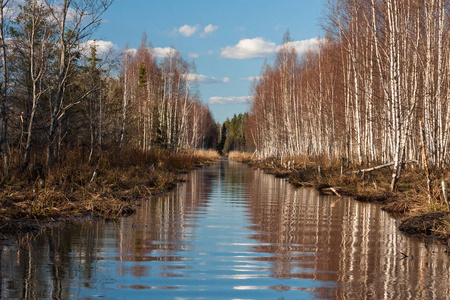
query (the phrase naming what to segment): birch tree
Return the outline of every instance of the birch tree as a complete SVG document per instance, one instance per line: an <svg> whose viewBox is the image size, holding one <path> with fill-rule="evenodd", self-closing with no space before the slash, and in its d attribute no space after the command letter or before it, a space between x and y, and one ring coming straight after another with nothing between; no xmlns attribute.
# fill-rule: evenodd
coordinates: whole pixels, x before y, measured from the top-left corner
<svg viewBox="0 0 450 300"><path fill-rule="evenodd" d="M54 19L58 24L59 38L58 42L59 46L59 68L55 92L55 96L52 105L50 119L48 146L47 153L47 163L48 167L52 167L55 162L55 140L60 118L65 111L64 102L65 88L70 76L70 72L76 56L77 45L90 36L101 23L101 16L109 7L114 0L65 0L57 2L50 0L45 1Z"/></svg>
<svg viewBox="0 0 450 300"><path fill-rule="evenodd" d="M27 122L25 135L26 137L22 169L26 169L30 161L30 156L32 141L34 137L34 125L39 103L44 93L48 91L48 86L45 81L48 76L49 66L51 62L54 43L55 31L55 23L49 22L50 14L46 6L41 1L33 0L27 0L24 5L20 7L21 11L18 15L11 30L13 35L14 43L14 50L17 54L23 52L25 55L24 59L28 68L25 72L29 75L29 79L31 87L31 110L26 117Z"/></svg>
<svg viewBox="0 0 450 300"><path fill-rule="evenodd" d="M9 152L8 139L8 123L7 119L8 93L8 89L9 77L8 70L7 49L5 32L6 30L6 19L5 14L9 1L10 0L0 0L0 41L1 61L1 65L2 75L0 85L0 148L3 158L3 169L5 174L8 175L10 166L9 165L10 156Z"/></svg>

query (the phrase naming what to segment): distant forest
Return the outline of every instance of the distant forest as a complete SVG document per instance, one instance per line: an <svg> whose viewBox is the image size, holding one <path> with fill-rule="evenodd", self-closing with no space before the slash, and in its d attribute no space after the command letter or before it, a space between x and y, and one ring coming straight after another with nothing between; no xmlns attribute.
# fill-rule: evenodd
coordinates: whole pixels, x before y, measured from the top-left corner
<svg viewBox="0 0 450 300"><path fill-rule="evenodd" d="M218 123L217 125L218 137L218 141L217 150L222 154L227 153L231 151L235 151L244 152L252 150L250 143L247 142L247 136L246 132L248 121L248 113L243 113L245 114L234 115L232 119L227 119L222 125Z"/></svg>

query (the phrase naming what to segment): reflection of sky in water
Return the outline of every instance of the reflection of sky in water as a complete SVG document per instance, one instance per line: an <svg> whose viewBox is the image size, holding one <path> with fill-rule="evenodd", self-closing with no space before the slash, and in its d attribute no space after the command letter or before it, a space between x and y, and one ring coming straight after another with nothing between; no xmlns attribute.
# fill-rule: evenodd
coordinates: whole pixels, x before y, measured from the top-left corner
<svg viewBox="0 0 450 300"><path fill-rule="evenodd" d="M118 223L89 223L41 233L19 247L3 247L2 254L0 297L7 298L13 295L23 298L93 298L216 299L307 299L312 298L337 299L446 298L449 294L449 263L443 247L432 244L426 249L422 243L397 233L395 222L376 206L343 199L338 201L332 197L320 197L312 189L295 189L285 181L233 162L222 162L215 166L195 171L171 194L143 203L136 215L123 219ZM413 255L414 260L402 259L401 252Z"/></svg>

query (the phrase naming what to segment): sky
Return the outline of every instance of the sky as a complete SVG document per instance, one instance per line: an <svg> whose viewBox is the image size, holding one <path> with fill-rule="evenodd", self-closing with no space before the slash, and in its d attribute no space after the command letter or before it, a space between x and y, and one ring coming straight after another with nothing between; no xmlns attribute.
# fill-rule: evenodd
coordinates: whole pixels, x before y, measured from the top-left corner
<svg viewBox="0 0 450 300"><path fill-rule="evenodd" d="M144 32L147 36L147 41L151 43L156 55L162 56L171 48L178 50L187 61L196 63L196 70L193 76L197 78L199 94L203 102L208 104L216 121L223 122L234 115L248 111L250 107L253 80L259 76L263 65L266 60L271 63L286 31L290 31L291 39L298 53L315 46L319 38L324 35L321 24L324 13L324 0L163 0L116 0L103 16L103 22L92 38L110 47L124 50L128 42L129 48L139 48Z"/></svg>

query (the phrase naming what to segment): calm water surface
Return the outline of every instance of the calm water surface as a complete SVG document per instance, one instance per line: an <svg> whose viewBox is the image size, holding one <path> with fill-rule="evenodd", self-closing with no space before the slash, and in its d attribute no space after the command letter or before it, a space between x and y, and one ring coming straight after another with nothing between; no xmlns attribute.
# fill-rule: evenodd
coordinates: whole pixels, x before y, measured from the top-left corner
<svg viewBox="0 0 450 300"><path fill-rule="evenodd" d="M117 223L88 222L31 234L21 238L15 244L0 246L0 295L2 299L17 298L89 299L94 298L119 299L391 299L450 299L450 263L444 247L436 244L426 244L403 235L396 230L396 221L374 205L328 196L319 196L313 189L295 189L285 181L235 162L223 161L213 166L194 171L186 176L186 181L168 195L142 203L136 214Z"/></svg>

